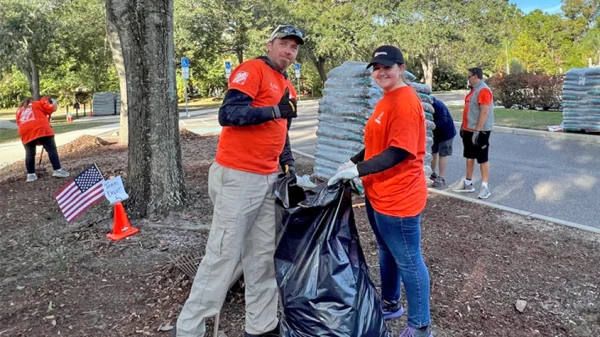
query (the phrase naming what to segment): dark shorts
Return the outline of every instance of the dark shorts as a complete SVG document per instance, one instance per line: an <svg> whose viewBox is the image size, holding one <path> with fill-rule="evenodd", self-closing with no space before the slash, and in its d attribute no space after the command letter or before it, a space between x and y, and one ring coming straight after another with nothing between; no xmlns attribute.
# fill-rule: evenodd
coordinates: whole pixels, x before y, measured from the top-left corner
<svg viewBox="0 0 600 337"><path fill-rule="evenodd" d="M450 139L445 141L442 141L438 143L434 142L432 146L432 153L434 154L439 153L439 156L444 157L451 156L453 152L453 138Z"/></svg>
<svg viewBox="0 0 600 337"><path fill-rule="evenodd" d="M491 131L480 131L478 139L478 145L473 144L472 140L473 132L467 131L463 131L463 136L462 140L464 149L463 156L468 159L476 159L479 164L487 163L489 160L488 156L489 152L489 142Z"/></svg>

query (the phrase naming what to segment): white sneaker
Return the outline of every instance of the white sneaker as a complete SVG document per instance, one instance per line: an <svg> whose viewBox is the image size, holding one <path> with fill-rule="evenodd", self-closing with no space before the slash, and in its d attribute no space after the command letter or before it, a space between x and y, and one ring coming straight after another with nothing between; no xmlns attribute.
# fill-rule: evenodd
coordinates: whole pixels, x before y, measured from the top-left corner
<svg viewBox="0 0 600 337"><path fill-rule="evenodd" d="M27 174L27 178L26 182L32 182L37 180L38 178L37 179L37 174L33 173L35 174Z"/></svg>
<svg viewBox="0 0 600 337"><path fill-rule="evenodd" d="M478 196L479 199L486 199L490 197L491 196L491 192L490 192L488 187L482 187Z"/></svg>
<svg viewBox="0 0 600 337"><path fill-rule="evenodd" d="M69 172L65 171L61 169L57 169L59 170L55 170L52 175L54 177L65 178L70 176Z"/></svg>
<svg viewBox="0 0 600 337"><path fill-rule="evenodd" d="M465 181L463 180L462 184L458 186L459 187L453 189L454 192L463 193L468 193L476 191L472 183L467 185Z"/></svg>

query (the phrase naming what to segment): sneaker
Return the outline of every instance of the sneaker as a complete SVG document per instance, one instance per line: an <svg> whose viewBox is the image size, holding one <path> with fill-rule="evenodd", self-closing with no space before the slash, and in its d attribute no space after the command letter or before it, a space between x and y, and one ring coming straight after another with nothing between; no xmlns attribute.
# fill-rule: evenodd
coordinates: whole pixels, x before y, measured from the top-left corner
<svg viewBox="0 0 600 337"><path fill-rule="evenodd" d="M476 191L473 185L474 184L471 184L467 185L465 181L464 183L464 179L462 183L459 187L453 189L454 192L463 193L468 193Z"/></svg>
<svg viewBox="0 0 600 337"><path fill-rule="evenodd" d="M37 174L33 173L34 174L27 174L27 178L26 182L32 182L37 180L38 178L37 179Z"/></svg>
<svg viewBox="0 0 600 337"><path fill-rule="evenodd" d="M435 181L438 177L438 175L434 172L433 172L430 177L431 180Z"/></svg>
<svg viewBox="0 0 600 337"><path fill-rule="evenodd" d="M424 329L418 329L411 327L406 327L401 333L399 337L433 337L431 330L431 326L428 326Z"/></svg>
<svg viewBox="0 0 600 337"><path fill-rule="evenodd" d="M445 179L443 177L439 176L435 179L432 185L432 187L441 187L445 185Z"/></svg>
<svg viewBox="0 0 600 337"><path fill-rule="evenodd" d="M490 192L488 187L482 187L478 196L479 199L486 199L490 197L491 196L491 192Z"/></svg>
<svg viewBox="0 0 600 337"><path fill-rule="evenodd" d="M404 310L400 302L401 301L395 301L391 302L384 300L383 299L381 303L382 305L382 310L384 315L384 319L387 320L394 319L399 317L403 315L404 311Z"/></svg>
<svg viewBox="0 0 600 337"><path fill-rule="evenodd" d="M70 176L69 172L65 171L62 169L54 170L54 171L52 175L54 177L65 178Z"/></svg>

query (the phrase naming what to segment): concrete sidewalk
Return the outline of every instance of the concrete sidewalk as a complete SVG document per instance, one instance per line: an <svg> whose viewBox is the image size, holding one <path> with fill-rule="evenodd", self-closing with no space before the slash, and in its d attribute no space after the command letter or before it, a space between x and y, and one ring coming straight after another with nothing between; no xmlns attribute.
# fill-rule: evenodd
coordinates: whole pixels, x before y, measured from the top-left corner
<svg viewBox="0 0 600 337"><path fill-rule="evenodd" d="M61 146L70 142L81 136L86 135L98 136L102 135L111 134L119 129L119 122L120 116L114 115L112 116L88 116L77 119L72 123L92 123L105 122L105 125L79 130L56 134L55 139L57 146ZM2 157L0 160L0 168L7 166L25 158L25 150L20 140L0 144L0 153L2 153ZM180 114L180 120L183 125L188 120L192 120L196 117L204 115L217 113L218 109L213 108L211 109L206 109L190 111L191 118L187 118L185 112ZM4 123L12 123L7 120L3 120ZM0 124L1 129L3 124Z"/></svg>
<svg viewBox="0 0 600 337"><path fill-rule="evenodd" d="M86 135L98 136L98 135L117 130L119 127L119 123L112 123L106 125L74 131L59 134L55 136L56 145L59 146L66 144L81 136ZM0 144L0 153L2 153L2 157L0 160L0 168L7 166L17 161L24 160L25 156L25 151L21 141L15 141L11 142Z"/></svg>

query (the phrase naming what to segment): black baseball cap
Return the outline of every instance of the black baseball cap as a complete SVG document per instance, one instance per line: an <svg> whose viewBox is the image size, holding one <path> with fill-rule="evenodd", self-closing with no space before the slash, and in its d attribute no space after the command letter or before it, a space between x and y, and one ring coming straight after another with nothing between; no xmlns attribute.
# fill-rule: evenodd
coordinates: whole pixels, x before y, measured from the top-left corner
<svg viewBox="0 0 600 337"><path fill-rule="evenodd" d="M387 45L379 47L373 52L372 58L370 62L367 66L368 69L375 64L382 64L386 66L392 66L395 64L404 64L404 60L402 52L397 48L393 46Z"/></svg>
<svg viewBox="0 0 600 337"><path fill-rule="evenodd" d="M279 25L271 34L269 38L268 43L278 38L282 39L291 37L295 38L300 45L304 44L303 34L300 30L293 26L289 25Z"/></svg>

